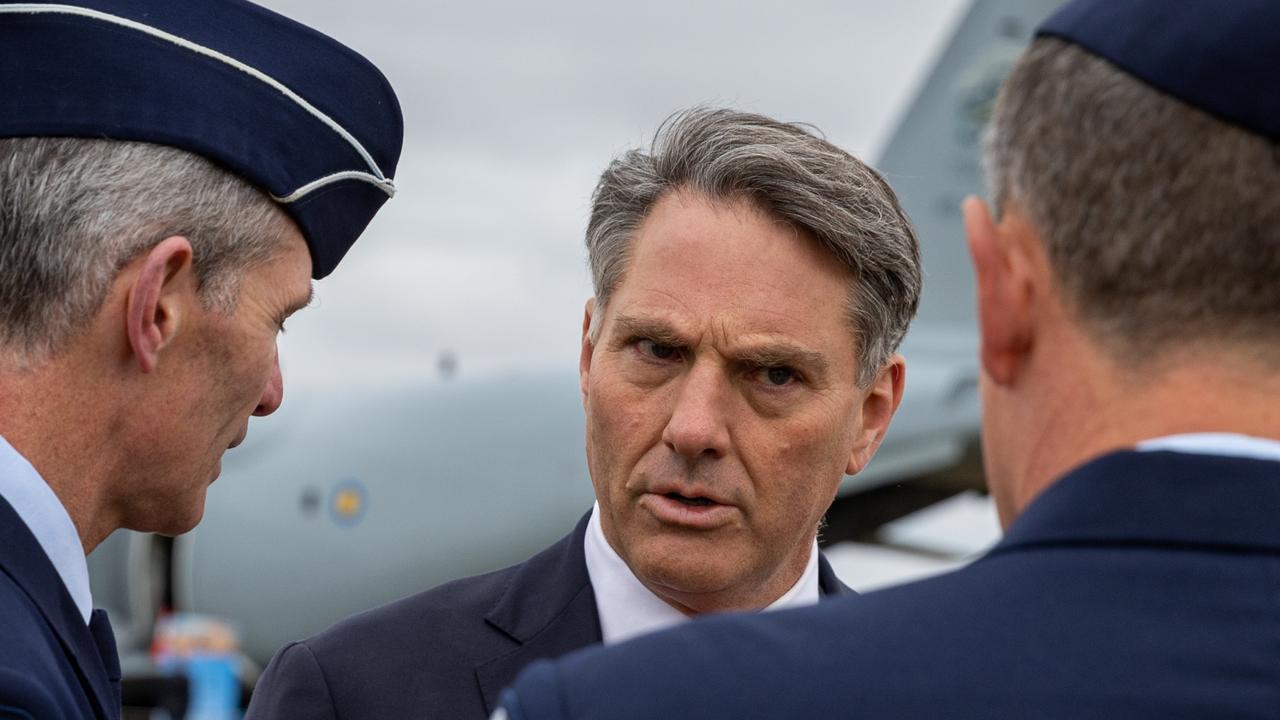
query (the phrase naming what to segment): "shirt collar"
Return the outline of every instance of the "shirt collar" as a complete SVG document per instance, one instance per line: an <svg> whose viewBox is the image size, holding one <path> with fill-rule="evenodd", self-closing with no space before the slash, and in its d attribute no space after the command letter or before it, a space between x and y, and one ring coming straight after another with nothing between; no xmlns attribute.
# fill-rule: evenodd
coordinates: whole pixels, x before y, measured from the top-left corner
<svg viewBox="0 0 1280 720"><path fill-rule="evenodd" d="M1138 451L1168 451L1186 453L1215 455L1280 461L1280 441L1232 433L1189 433L1155 438L1136 444Z"/></svg>
<svg viewBox="0 0 1280 720"><path fill-rule="evenodd" d="M93 605L91 595L87 562L84 549L73 521L56 495L32 465L0 435L0 493L27 526L55 568L87 625L90 619Z"/></svg>
<svg viewBox="0 0 1280 720"><path fill-rule="evenodd" d="M668 628L684 622L689 618L653 593L639 581L604 536L600 520L600 510L597 502L593 507L584 539L585 562L596 600L604 645L614 644L636 636ZM772 610L816 604L819 599L818 553L815 539L805 571L793 586L764 610Z"/></svg>

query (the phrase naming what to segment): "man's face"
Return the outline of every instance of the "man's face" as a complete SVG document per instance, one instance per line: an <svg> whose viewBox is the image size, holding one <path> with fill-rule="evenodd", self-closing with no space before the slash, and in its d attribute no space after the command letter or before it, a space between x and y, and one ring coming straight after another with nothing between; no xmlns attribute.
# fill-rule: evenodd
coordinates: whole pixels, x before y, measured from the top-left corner
<svg viewBox="0 0 1280 720"><path fill-rule="evenodd" d="M778 222L747 202L713 202L691 192L670 193L657 203L634 238L626 274L608 302L595 343L584 342L582 368L588 462L607 539L642 582L665 600L687 610L759 607L784 593L804 570L819 522L845 473L860 469L854 459L866 394L855 385L857 346L845 313L852 275L816 241Z"/></svg>
<svg viewBox="0 0 1280 720"><path fill-rule="evenodd" d="M150 475L130 485L145 496L128 503L135 508L149 508L150 522L143 520L142 526L159 525L148 529L174 534L193 528L203 514L205 492L220 472L222 454L244 440L250 415L265 416L275 411L283 400L283 384L278 362L277 339L285 318L310 301L310 255L300 234L292 228L273 258L245 272L235 308L229 313L192 304L185 330L178 336L170 353L158 364L157 390L165 393L169 402L150 409L145 441L150 447L138 469Z"/></svg>

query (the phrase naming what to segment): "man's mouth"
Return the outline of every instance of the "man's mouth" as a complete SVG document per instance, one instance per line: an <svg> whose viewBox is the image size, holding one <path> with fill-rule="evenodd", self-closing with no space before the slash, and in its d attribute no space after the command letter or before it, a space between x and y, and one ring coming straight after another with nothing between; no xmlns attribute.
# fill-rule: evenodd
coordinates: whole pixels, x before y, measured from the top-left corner
<svg viewBox="0 0 1280 720"><path fill-rule="evenodd" d="M699 496L688 496L675 492L668 492L663 496L682 503L683 504L696 507L713 505L718 503L708 498Z"/></svg>
<svg viewBox="0 0 1280 720"><path fill-rule="evenodd" d="M641 497L640 504L657 520L664 525L689 530L708 531L731 524L741 512L737 507L726 502L728 498L722 500L712 496L701 494L700 489L670 490L670 484L666 488L658 487Z"/></svg>

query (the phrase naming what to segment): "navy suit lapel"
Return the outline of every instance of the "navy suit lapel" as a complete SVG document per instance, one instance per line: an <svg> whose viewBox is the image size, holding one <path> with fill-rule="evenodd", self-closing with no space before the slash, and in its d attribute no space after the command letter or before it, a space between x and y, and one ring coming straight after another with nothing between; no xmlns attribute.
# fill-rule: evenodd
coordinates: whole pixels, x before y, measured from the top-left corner
<svg viewBox="0 0 1280 720"><path fill-rule="evenodd" d="M100 717L110 719L119 718L119 669L114 640L104 614L100 629L94 635L85 624L78 608L39 543L7 501L0 497L0 569L9 574L39 609L45 621L55 633L75 668L81 684ZM115 685L107 668L114 667ZM110 653L106 652L108 639Z"/></svg>
<svg viewBox="0 0 1280 720"><path fill-rule="evenodd" d="M586 567L583 545L589 514L581 519L572 533L523 564L516 572L495 605L485 617L487 623L507 635L515 645L510 651L479 664L476 673L487 712L492 713L497 707L501 690L513 682L520 670L537 658L553 658L599 642L602 638L597 608Z"/></svg>
<svg viewBox="0 0 1280 720"><path fill-rule="evenodd" d="M121 670L116 642L109 620L107 612L101 609L96 609L92 611L90 623L88 627L103 664L111 693L112 707L120 706L121 702Z"/></svg>

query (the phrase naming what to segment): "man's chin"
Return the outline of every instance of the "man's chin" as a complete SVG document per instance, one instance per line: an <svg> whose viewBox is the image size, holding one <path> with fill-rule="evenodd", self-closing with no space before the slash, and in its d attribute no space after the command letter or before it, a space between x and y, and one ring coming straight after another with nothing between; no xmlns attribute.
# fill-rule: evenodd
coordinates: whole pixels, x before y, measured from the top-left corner
<svg viewBox="0 0 1280 720"><path fill-rule="evenodd" d="M202 488L198 498L185 498L181 500L174 500L160 507L154 507L145 513L146 521L127 524L127 529L172 537L184 534L194 529L202 519L205 511L205 494Z"/></svg>
<svg viewBox="0 0 1280 720"><path fill-rule="evenodd" d="M203 501L198 510L185 518L176 519L166 531L162 531L161 534L172 536L180 535L189 532L195 528L203 518L204 510Z"/></svg>
<svg viewBox="0 0 1280 720"><path fill-rule="evenodd" d="M198 525L203 515L203 510L193 516L182 518L165 518L157 522L142 524L133 524L125 526L127 529L139 532L150 533L168 537L175 537L191 531Z"/></svg>
<svg viewBox="0 0 1280 720"><path fill-rule="evenodd" d="M723 539L718 542L710 537L689 537L682 534L663 533L648 537L632 550L628 564L641 581L652 589L664 588L674 593L694 595L719 593L735 585L739 574L745 567L745 562L739 560L740 554L726 547Z"/></svg>

